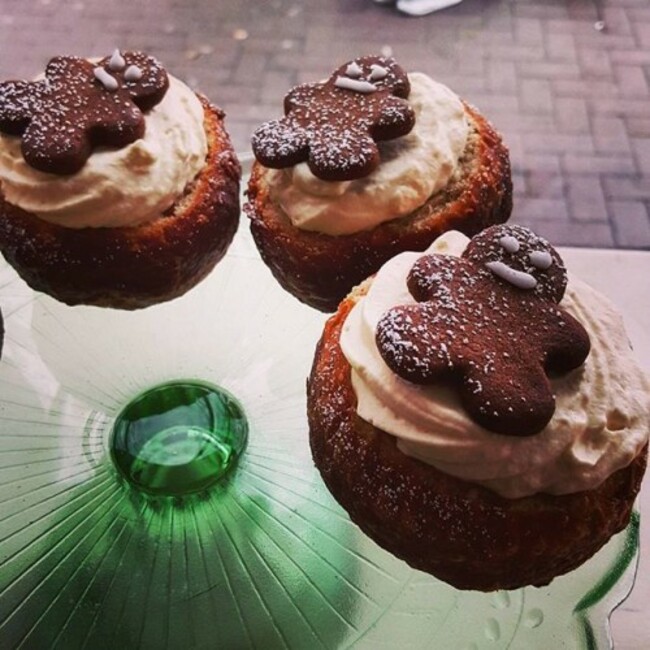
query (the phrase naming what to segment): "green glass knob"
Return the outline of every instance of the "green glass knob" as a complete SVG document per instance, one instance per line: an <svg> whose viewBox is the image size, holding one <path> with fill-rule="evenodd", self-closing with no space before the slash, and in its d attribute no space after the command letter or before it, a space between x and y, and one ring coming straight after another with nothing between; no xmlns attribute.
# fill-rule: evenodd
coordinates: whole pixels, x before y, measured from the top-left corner
<svg viewBox="0 0 650 650"><path fill-rule="evenodd" d="M223 389L206 383L193 381L177 381L159 385L139 395L120 412L115 422L110 443L110 453L116 467L125 480L136 489L152 495L165 496L182 496L203 491L216 483L233 468L247 443L248 423L242 407L236 399Z"/></svg>

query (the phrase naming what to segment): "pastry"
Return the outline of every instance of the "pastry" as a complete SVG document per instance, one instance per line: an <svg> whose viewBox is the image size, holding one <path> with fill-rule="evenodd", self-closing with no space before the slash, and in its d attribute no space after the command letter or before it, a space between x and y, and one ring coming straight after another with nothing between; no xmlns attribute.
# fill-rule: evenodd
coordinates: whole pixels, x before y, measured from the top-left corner
<svg viewBox="0 0 650 650"><path fill-rule="evenodd" d="M33 81L8 81L0 84L0 248L6 259L33 289L42 291L70 305L87 304L133 310L180 296L202 279L224 255L238 226L240 168L224 126L224 112L171 76L153 58L141 53L115 51L112 56L93 61L69 56L52 58L43 76Z"/></svg>
<svg viewBox="0 0 650 650"><path fill-rule="evenodd" d="M650 382L633 358L620 316L610 302L578 279L567 276L561 258L547 242L520 226L495 225L470 240L456 231L442 235L426 253L405 253L392 259L371 279L353 290L325 326L308 383L308 414L313 458L329 490L366 534L407 563L459 588L485 591L543 585L582 564L627 524L645 470L650 422Z"/></svg>
<svg viewBox="0 0 650 650"><path fill-rule="evenodd" d="M408 74L390 57L361 57L338 68L327 81L295 87L285 98L285 117L263 124L253 135L252 143L256 159L249 182L247 210L251 230L262 257L282 287L307 304L323 311L333 311L351 288L376 271L386 261L403 250L425 250L438 235L452 228L473 235L489 225L506 221L511 213L512 187L508 152L497 133L481 114L443 86L421 73Z"/></svg>

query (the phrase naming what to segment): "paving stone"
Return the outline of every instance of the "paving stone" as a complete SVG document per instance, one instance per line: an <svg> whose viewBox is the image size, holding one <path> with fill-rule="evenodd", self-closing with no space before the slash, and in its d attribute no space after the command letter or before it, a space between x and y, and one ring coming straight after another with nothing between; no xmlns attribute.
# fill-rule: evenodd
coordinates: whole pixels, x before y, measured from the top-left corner
<svg viewBox="0 0 650 650"><path fill-rule="evenodd" d="M629 16L629 12L624 6L614 6L607 4L606 6L603 2L603 6L601 7L602 17L606 24L608 32L627 35L633 33L632 24Z"/></svg>
<svg viewBox="0 0 650 650"><path fill-rule="evenodd" d="M609 206L609 212L611 216L615 240L619 246L628 248L650 249L650 217L646 205L639 201L610 201Z"/></svg>
<svg viewBox="0 0 650 650"><path fill-rule="evenodd" d="M569 133L590 133L590 122L587 108L587 104L584 98L563 98L557 97L554 103L556 123L561 131Z"/></svg>
<svg viewBox="0 0 650 650"><path fill-rule="evenodd" d="M259 94L260 100L264 103L272 104L277 103L278 106L281 106L285 95L289 89L298 84L295 72L280 72L271 70L266 72Z"/></svg>
<svg viewBox="0 0 650 650"><path fill-rule="evenodd" d="M647 18L646 21L638 20L634 21L634 32L637 38L638 45L642 48L650 48L650 23Z"/></svg>
<svg viewBox="0 0 650 650"><path fill-rule="evenodd" d="M562 222L568 220L568 214L567 205L565 201L561 199L549 198L536 198L528 196L523 198L519 201L517 206L519 215L529 219L550 220Z"/></svg>
<svg viewBox="0 0 650 650"><path fill-rule="evenodd" d="M624 52L630 50L634 50L636 46L636 40L634 36L630 35L621 35L612 33L608 30L604 31L598 31L592 28L591 30L580 31L576 36L576 42L579 47L588 47L594 49L606 49L611 52L610 58L614 61L615 55L619 52Z"/></svg>
<svg viewBox="0 0 650 650"><path fill-rule="evenodd" d="M466 98L480 110L489 119L493 115L503 111L512 113L519 111L519 98L516 96L472 93L472 95Z"/></svg>
<svg viewBox="0 0 650 650"><path fill-rule="evenodd" d="M562 17L558 18L552 18L545 21L548 33L557 34L569 34L573 35L577 30L577 26L575 21L570 19L567 17Z"/></svg>
<svg viewBox="0 0 650 650"><path fill-rule="evenodd" d="M545 51L542 44L533 47L529 47L524 45L510 45L502 41L490 47L489 53L493 57L499 59L522 61L536 61L543 60L545 55Z"/></svg>
<svg viewBox="0 0 650 650"><path fill-rule="evenodd" d="M562 163L564 171L568 173L591 173L596 174L605 173L628 174L634 174L637 168L634 160L631 156L619 155L603 155L597 154L591 155L587 155L571 152L569 152L564 155Z"/></svg>
<svg viewBox="0 0 650 650"><path fill-rule="evenodd" d="M572 33L568 33L556 32L551 29L547 29L545 34L546 42L546 48L547 58L553 60L564 60L577 61L577 51L574 37Z"/></svg>
<svg viewBox="0 0 650 650"><path fill-rule="evenodd" d="M585 21L592 22L598 19L599 17L598 9L595 3L586 3L580 0L567 0L566 4L568 16L577 21Z"/></svg>
<svg viewBox="0 0 650 650"><path fill-rule="evenodd" d="M542 79L522 79L520 82L520 91L521 111L531 113L551 113L554 105L551 89L551 85L549 81Z"/></svg>
<svg viewBox="0 0 650 650"><path fill-rule="evenodd" d="M629 49L614 49L611 53L610 58L613 64L619 63L626 65L646 65L650 64L650 50L642 49L644 50L634 49L634 44L630 44Z"/></svg>
<svg viewBox="0 0 650 650"><path fill-rule="evenodd" d="M633 199L644 200L650 202L650 178L646 177L632 176L609 176L605 175L603 178L603 185L605 192L605 196L609 199Z"/></svg>
<svg viewBox="0 0 650 650"><path fill-rule="evenodd" d="M570 209L570 217L575 220L582 221L599 221L606 222L608 218L607 208L599 176L572 176L567 179L568 193L568 197Z"/></svg>
<svg viewBox="0 0 650 650"><path fill-rule="evenodd" d="M488 86L492 93L497 94L502 94L515 95L517 91L519 79L516 65L513 61L493 60L487 61L487 75L486 79Z"/></svg>
<svg viewBox="0 0 650 650"><path fill-rule="evenodd" d="M546 172L535 169L528 171L525 175L526 189L529 196L535 198L555 198L564 199L566 192L566 182L564 176L553 172Z"/></svg>
<svg viewBox="0 0 650 650"><path fill-rule="evenodd" d="M514 29L515 41L526 46L537 45L543 44L544 40L544 32L542 26L542 21L538 18L517 18L514 23Z"/></svg>
<svg viewBox="0 0 650 650"><path fill-rule="evenodd" d="M513 15L517 17L537 18L546 19L554 19L567 17L567 10L563 3L545 2L530 2L524 1L513 3Z"/></svg>
<svg viewBox="0 0 650 650"><path fill-rule="evenodd" d="M542 134L526 133L524 141L526 151L534 152L543 152L560 154L570 151L591 154L594 150L594 143L591 134L578 135L564 134Z"/></svg>
<svg viewBox="0 0 650 650"><path fill-rule="evenodd" d="M561 172L560 156L552 154L534 154L526 153L523 163L523 171L530 171L551 172L555 174L560 174Z"/></svg>
<svg viewBox="0 0 650 650"><path fill-rule="evenodd" d="M513 172L512 177L513 185L514 205L514 209L517 210L518 208L518 201L519 197L525 197L527 194L525 175L523 173Z"/></svg>
<svg viewBox="0 0 650 650"><path fill-rule="evenodd" d="M593 248L612 248L616 247L610 223L587 223L570 221L566 219L561 220L524 217L518 215L512 220L536 231L540 235L546 238L557 245Z"/></svg>
<svg viewBox="0 0 650 650"><path fill-rule="evenodd" d="M573 83L580 78L581 72L580 66L576 63L572 62L521 62L518 66L519 72L523 79L530 77L535 78L537 77L550 80L561 79L569 79Z"/></svg>
<svg viewBox="0 0 650 650"><path fill-rule="evenodd" d="M635 138L633 141L633 148L636 154L637 161L639 170L644 177L650 177L650 138Z"/></svg>
<svg viewBox="0 0 650 650"><path fill-rule="evenodd" d="M557 97L589 98L591 100L595 99L599 101L603 98L609 98L618 100L619 94L619 90L614 82L609 79L563 79L559 78L552 81L552 87L554 92Z"/></svg>
<svg viewBox="0 0 650 650"><path fill-rule="evenodd" d="M641 66L631 65L617 65L613 68L618 87L622 96L627 97L646 97L649 93L648 81L644 70Z"/></svg>
<svg viewBox="0 0 650 650"><path fill-rule="evenodd" d="M650 137L650 118L645 119L641 118L630 118L625 121L628 134L632 137Z"/></svg>
<svg viewBox="0 0 650 650"><path fill-rule="evenodd" d="M647 118L648 112L650 105L647 99L630 99L611 97L601 97L590 103L592 112L603 115L612 115L636 118Z"/></svg>
<svg viewBox="0 0 650 650"><path fill-rule="evenodd" d="M606 117L594 116L591 121L592 127L592 137L597 153L628 153L630 150L630 144L628 134L629 122L627 125L624 119L617 117Z"/></svg>
<svg viewBox="0 0 650 650"><path fill-rule="evenodd" d="M578 61L582 70L582 74L585 79L595 78L593 77L611 76L612 72L610 52L607 48L603 48L599 46L585 47L581 44L578 50Z"/></svg>

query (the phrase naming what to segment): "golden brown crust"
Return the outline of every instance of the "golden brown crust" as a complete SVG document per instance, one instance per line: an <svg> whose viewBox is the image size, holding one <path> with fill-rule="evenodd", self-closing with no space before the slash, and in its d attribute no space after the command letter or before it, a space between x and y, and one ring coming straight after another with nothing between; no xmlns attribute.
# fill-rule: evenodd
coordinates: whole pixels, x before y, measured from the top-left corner
<svg viewBox="0 0 650 650"><path fill-rule="evenodd" d="M350 382L350 367L339 346L340 329L356 299L352 297L342 303L337 313L329 319L318 347L308 384L308 413L311 448L315 462L328 488L358 526L380 545L417 569L428 572L458 588L486 591L544 584L582 564L628 523L634 500L639 490L647 459L647 448L627 467L615 473L596 489L562 496L541 494L519 499L506 499L487 489L450 476L398 451L394 437L360 419L356 414L356 398Z"/></svg>
<svg viewBox="0 0 650 650"><path fill-rule="evenodd" d="M71 229L49 223L5 201L0 193L0 249L7 260L33 289L44 292L70 305L88 304L126 309L136 309L179 297L206 276L225 253L236 231L239 218L239 193L240 167L223 124L224 113L201 98L204 108L204 124L208 141L208 153L205 166L185 195L159 218L137 227Z"/></svg>
<svg viewBox="0 0 650 650"><path fill-rule="evenodd" d="M381 224L374 228L350 235L333 236L302 230L292 226L280 207L272 201L263 177L265 169L258 164L254 165L248 189L248 204L244 207L250 219L251 231L263 259L281 285L301 301L322 311L334 311L351 288L378 270L383 263L397 254L409 250L420 251L425 249L442 233L452 229L459 230L470 236L493 224L505 222L509 218L512 207L512 185L508 152L496 130L474 109L466 104L467 115L473 128L471 144L461 163L464 173L446 189L410 215Z"/></svg>

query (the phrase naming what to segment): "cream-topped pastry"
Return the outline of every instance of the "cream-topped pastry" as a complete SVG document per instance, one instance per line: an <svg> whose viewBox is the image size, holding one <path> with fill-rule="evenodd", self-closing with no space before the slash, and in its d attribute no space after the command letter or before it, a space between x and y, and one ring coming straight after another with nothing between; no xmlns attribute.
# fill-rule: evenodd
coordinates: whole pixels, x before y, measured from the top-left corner
<svg viewBox="0 0 650 650"><path fill-rule="evenodd" d="M251 172L246 209L252 233L262 257L280 284L301 301L323 311L334 311L351 289L376 271L385 261L406 250L425 250L438 235L453 228L471 236L490 225L508 220L512 205L512 187L508 151L497 132L481 114L446 87L417 72L409 74L392 58L366 55L340 65L326 80L293 87L284 98L284 116L261 125L254 133L252 143L256 159Z"/></svg>
<svg viewBox="0 0 650 650"><path fill-rule="evenodd" d="M169 87L162 100L145 114L145 131L142 137L121 148L101 147L92 154L79 171L71 175L60 175L41 171L30 166L22 155L20 137L0 133L0 187L7 201L52 223L72 228L135 226L157 217L173 203L204 166L207 152L207 141L203 124L204 112L200 100L185 84L169 75Z"/></svg>
<svg viewBox="0 0 650 650"><path fill-rule="evenodd" d="M180 296L206 276L225 253L238 226L240 168L224 125L224 112L168 74L158 60L143 53L116 51L100 60L66 55L52 58L41 75L31 81L13 80L0 82L0 252L30 286L70 305L85 304L134 310Z"/></svg>
<svg viewBox="0 0 650 650"><path fill-rule="evenodd" d="M408 100L415 114L415 124L409 133L398 138L378 143L382 162L375 170L362 178L346 181L328 181L320 179L311 172L307 163L303 162L287 169L269 170L266 176L271 198L282 208L294 226L301 229L331 235L351 234L374 227L386 221L405 216L423 205L433 195L445 188L451 179L458 171L461 156L466 147L469 131L469 124L463 103L451 90L421 73L408 74L411 88Z"/></svg>
<svg viewBox="0 0 650 650"><path fill-rule="evenodd" d="M385 264L375 277L366 296L359 301L346 320L341 337L341 347L352 368L352 382L357 398L360 417L396 437L401 451L456 477L481 484L511 499L537 493L563 494L595 488L614 472L630 463L647 442L650 429L650 382L634 360L620 315L607 299L571 275L561 306L580 321L589 334L591 350L584 365L563 376L551 378L556 405L552 418L541 432L528 437L503 435L486 430L471 419L460 404L457 393L445 385L416 385L400 377L389 369L379 352L376 341L376 327L385 312L396 305L415 304L415 300L407 288L406 277L422 253L403 253ZM469 240L458 232L442 235L426 253L460 256Z"/></svg>
<svg viewBox="0 0 650 650"><path fill-rule="evenodd" d="M568 274L559 253L545 240L519 225L494 225L468 239L457 233L445 234L425 253L402 253L383 266L377 274L353 289L324 327L307 385L307 408L312 456L325 484L356 525L383 548L409 564L458 588L486 591L544 585L581 565L628 525L647 463L650 422L650 384L632 356L620 316L607 300Z"/></svg>

